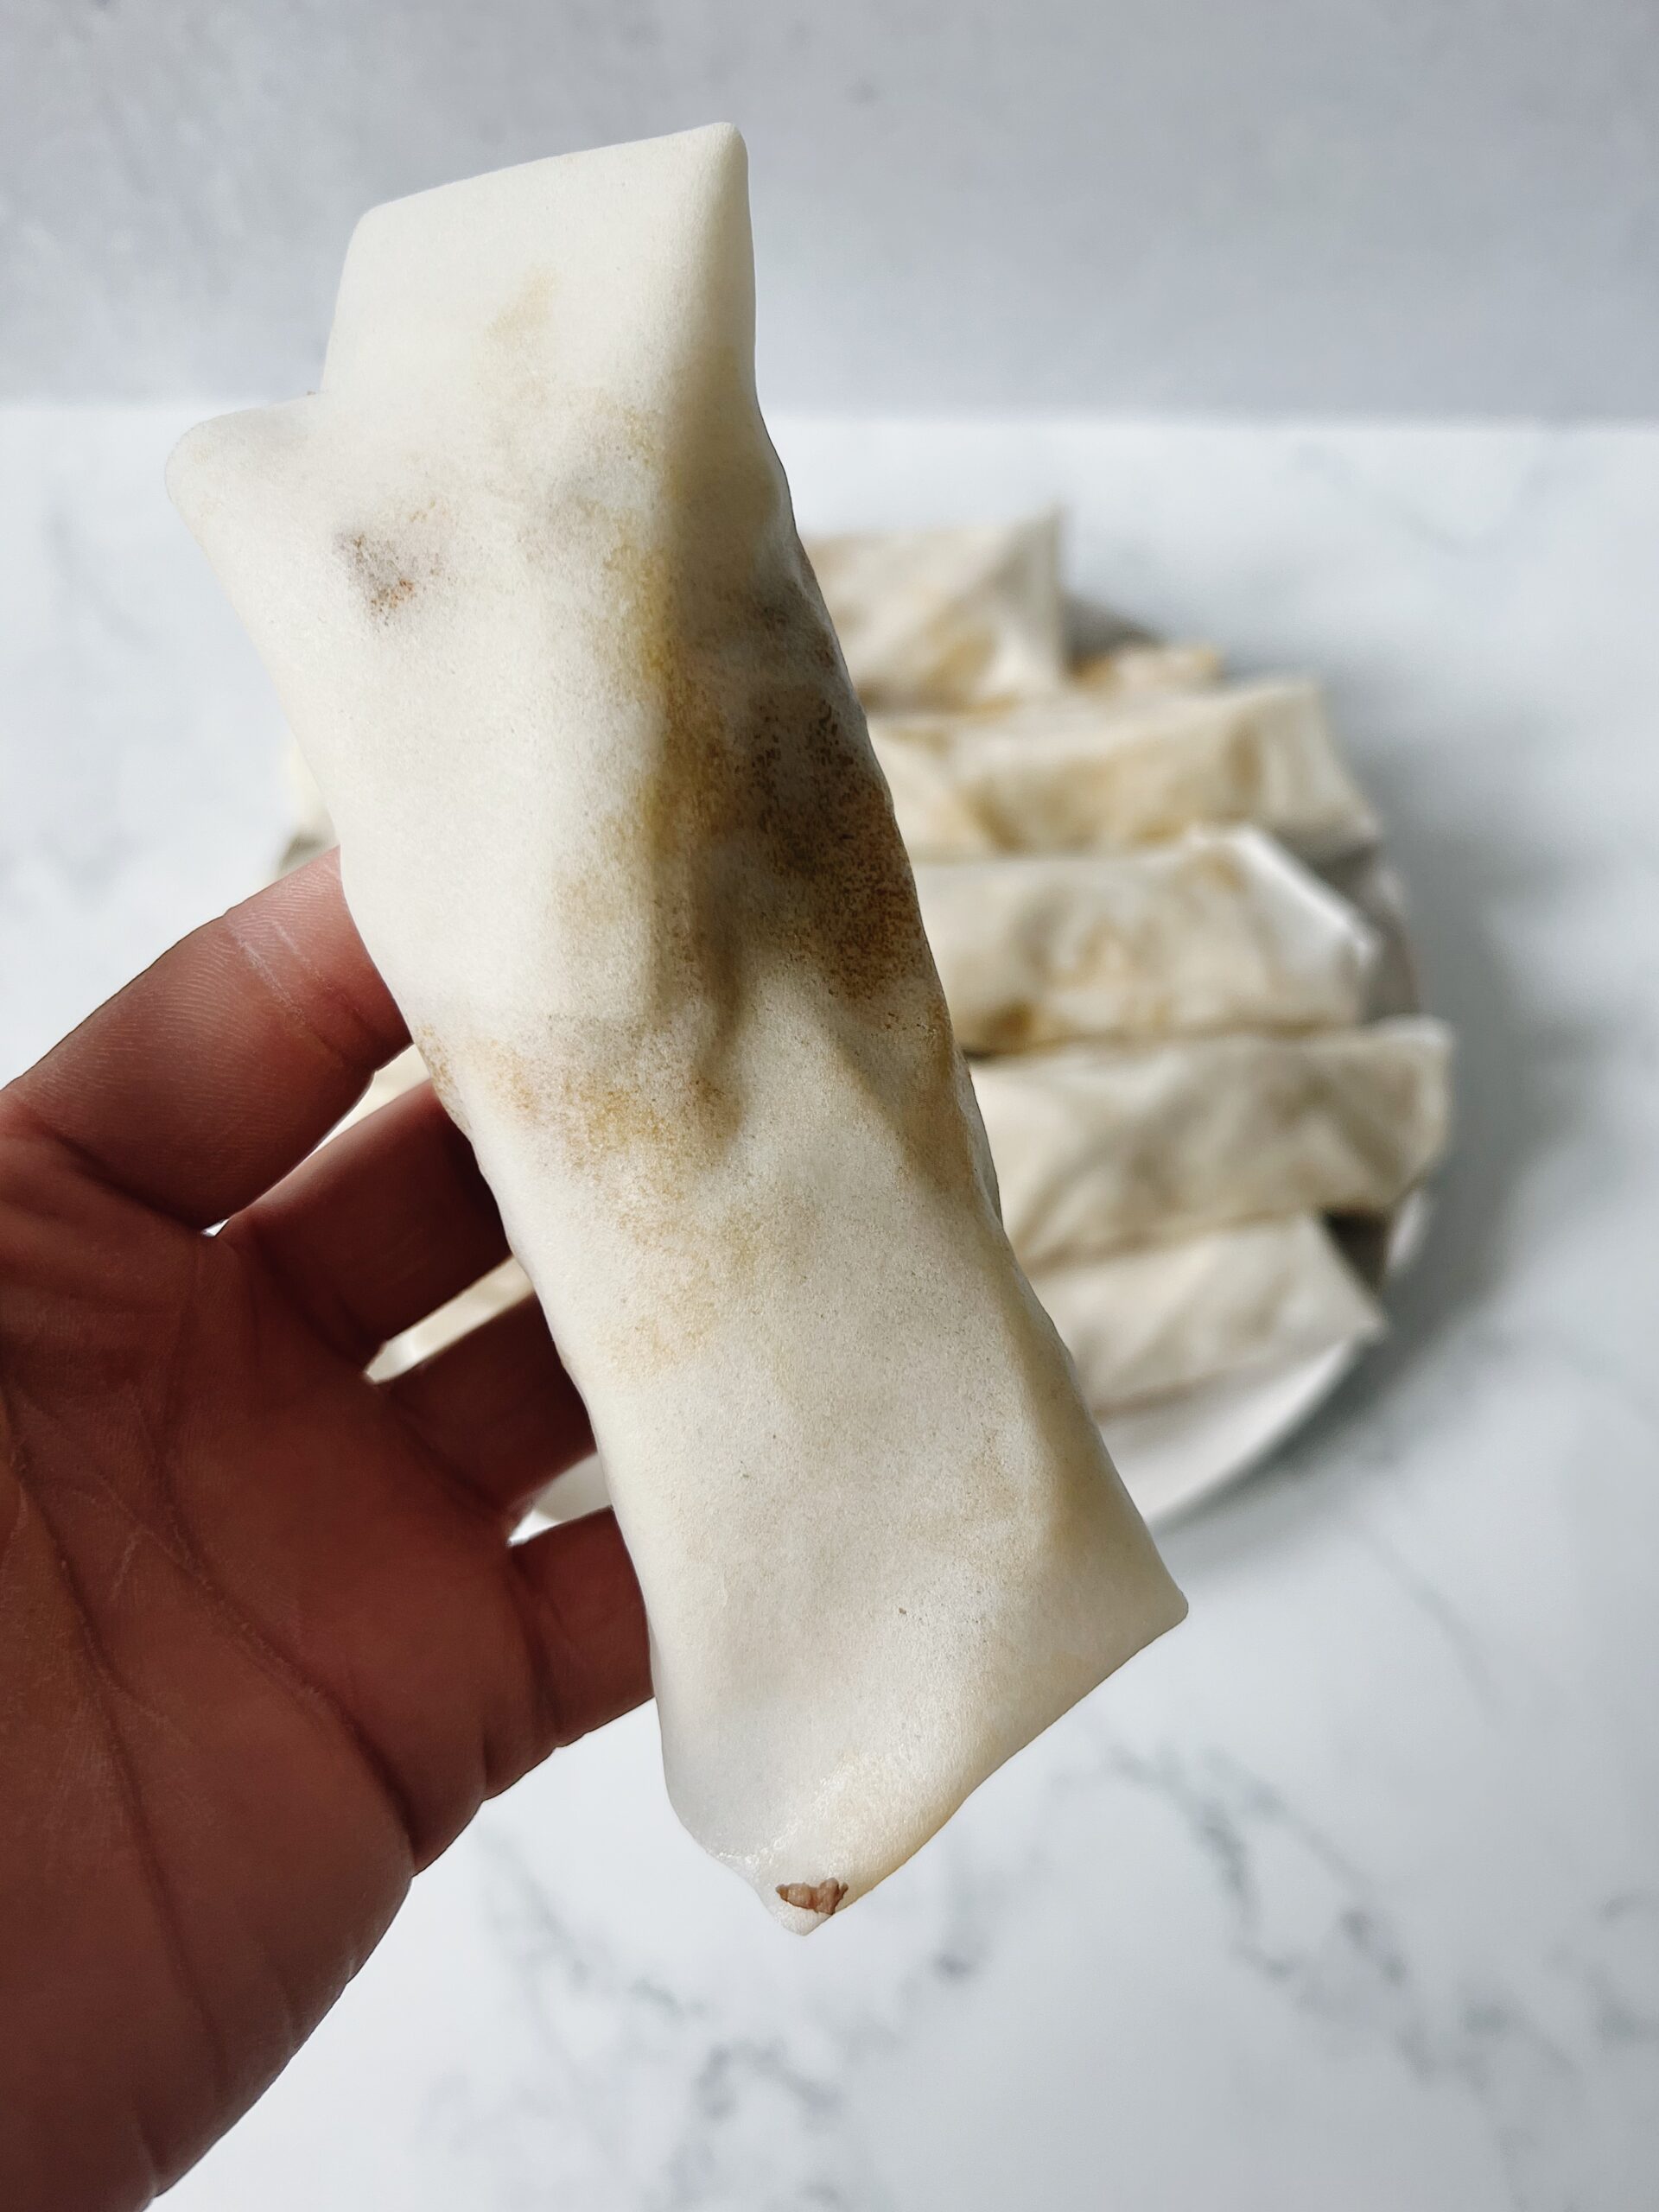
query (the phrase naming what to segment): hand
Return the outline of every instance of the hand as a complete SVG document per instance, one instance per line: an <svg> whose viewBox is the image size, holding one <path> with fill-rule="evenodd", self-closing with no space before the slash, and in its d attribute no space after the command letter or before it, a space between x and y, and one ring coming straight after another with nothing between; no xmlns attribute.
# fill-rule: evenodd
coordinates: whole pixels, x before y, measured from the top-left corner
<svg viewBox="0 0 1659 2212"><path fill-rule="evenodd" d="M96 2212L141 2205L183 2171L268 2084L366 1959L418 1870L442 1851L482 1803L549 1753L649 1694L644 1613L612 1516L596 1516L508 1547L522 1505L545 1480L592 1447L584 1413L531 1301L390 1383L365 1379L373 1351L504 1257L505 1236L467 1147L423 1086L312 1152L404 1039L403 1025L348 920L331 855L194 934L0 1096L0 2204L18 2212Z"/></svg>

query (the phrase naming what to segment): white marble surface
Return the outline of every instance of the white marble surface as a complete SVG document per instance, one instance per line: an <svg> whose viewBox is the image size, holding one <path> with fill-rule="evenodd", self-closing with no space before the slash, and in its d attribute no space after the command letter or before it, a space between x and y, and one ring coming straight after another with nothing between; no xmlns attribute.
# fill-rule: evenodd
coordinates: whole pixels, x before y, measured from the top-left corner
<svg viewBox="0 0 1659 2212"><path fill-rule="evenodd" d="M1280 1464L1170 1538L1192 1618L997 1777L908 1869L806 1944L790 1942L677 1831L663 1802L648 1713L558 1759L497 1805L417 1887L403 1920L290 2073L175 2195L182 2212L499 2212L1048 2208L1050 2212L1639 2212L1659 2188L1659 433L1033 423L781 427L804 513L815 522L912 518L1070 499L1079 581L1162 627L1217 636L1242 667L1321 670L1411 884L1430 998L1463 1033L1462 1134L1427 1252L1397 1300L1395 1333ZM181 411L0 418L0 691L7 778L0 818L0 1067L13 1068L165 940L258 876L279 830L276 720L249 657L160 493L158 464Z"/></svg>

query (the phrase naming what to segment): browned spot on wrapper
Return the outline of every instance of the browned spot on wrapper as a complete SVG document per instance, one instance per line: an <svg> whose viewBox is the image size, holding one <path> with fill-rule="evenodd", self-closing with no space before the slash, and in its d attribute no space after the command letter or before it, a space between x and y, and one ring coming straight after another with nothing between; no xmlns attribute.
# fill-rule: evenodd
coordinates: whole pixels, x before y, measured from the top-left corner
<svg viewBox="0 0 1659 2212"><path fill-rule="evenodd" d="M387 541L360 531L342 535L337 542L355 584L370 613L381 622L389 620L395 611L415 595L416 580L406 572L397 550Z"/></svg>
<svg viewBox="0 0 1659 2212"><path fill-rule="evenodd" d="M793 578L763 593L750 580L721 592L679 589L664 549L641 546L620 532L605 565L618 610L626 686L664 717L663 747L637 824L640 858L669 911L683 957L700 964L721 944L740 959L779 957L817 971L836 997L866 1003L917 979L926 955L914 893L885 787L868 751L858 711L811 601Z"/></svg>
<svg viewBox="0 0 1659 2212"><path fill-rule="evenodd" d="M387 626L416 596L423 585L438 576L441 566L433 540L442 521L435 501L432 500L396 518L392 528L365 528L338 533L334 543L364 607L377 624Z"/></svg>
<svg viewBox="0 0 1659 2212"><path fill-rule="evenodd" d="M785 1903L798 1909L827 1916L832 1916L847 1897L848 1885L832 1878L814 1884L795 1883L777 1885L776 1893Z"/></svg>
<svg viewBox="0 0 1659 2212"><path fill-rule="evenodd" d="M753 1182L728 1160L742 1141L756 1002L765 1001L828 1047L925 1177L961 1190L980 1173L959 1095L958 1065L891 804L737 365L712 394L679 396L685 419L669 423L592 397L606 498L565 477L518 499L516 552L533 564L579 543L599 601L582 650L603 654L594 711L621 734L587 834L551 873L546 895L566 962L608 979L590 1009L551 1012L542 1034L517 1025L507 1044L480 1014L480 1033L449 1038L456 1065L537 1133L651 1263L615 1338L616 1355L647 1367L684 1357L734 1308L754 1311L758 1288L806 1264L825 1194L774 1173L763 1132Z"/></svg>
<svg viewBox="0 0 1659 2212"><path fill-rule="evenodd" d="M745 1004L790 971L848 1008L848 1039L879 1034L908 1137L925 1173L959 1184L976 1171L960 1107L954 1053L906 855L859 708L769 467L757 466L753 423L741 406L715 408L695 463L679 459L675 437L632 410L616 408L612 435L646 486L666 474L671 496L657 502L696 536L683 546L633 516L575 493L567 505L599 545L615 695L654 734L634 792L599 828L591 879L560 887L559 906L575 930L648 914L657 1021L613 1040L601 1064L550 1070L545 1095L571 1151L592 1161L626 1160L629 1207L638 1226L655 1196L667 1216L697 1170L712 1165L737 1132L741 1088L723 1065Z"/></svg>
<svg viewBox="0 0 1659 2212"><path fill-rule="evenodd" d="M430 1025L416 1024L411 1029L411 1040L419 1054L440 1103L463 1133L469 1133L467 1120L461 1109L448 1051Z"/></svg>
<svg viewBox="0 0 1659 2212"><path fill-rule="evenodd" d="M550 269L536 270L525 279L509 302L491 320L487 336L505 348L533 346L543 340L550 321L553 291L553 276Z"/></svg>

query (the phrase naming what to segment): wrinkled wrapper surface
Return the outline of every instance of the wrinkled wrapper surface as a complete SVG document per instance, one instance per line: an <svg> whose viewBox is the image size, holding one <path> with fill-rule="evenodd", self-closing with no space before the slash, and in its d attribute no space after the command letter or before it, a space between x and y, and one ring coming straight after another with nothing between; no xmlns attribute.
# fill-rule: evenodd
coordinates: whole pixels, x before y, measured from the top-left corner
<svg viewBox="0 0 1659 2212"><path fill-rule="evenodd" d="M858 694L868 708L968 707L1020 699L1056 690L1067 674L1059 556L1059 517L1052 512L1015 523L967 524L938 529L814 537L808 550Z"/></svg>
<svg viewBox="0 0 1659 2212"><path fill-rule="evenodd" d="M263 653L340 834L346 898L448 1108L467 1131L588 1408L649 1611L668 1785L686 1825L789 1925L808 1929L905 1859L990 1770L1184 1611L1105 1455L1052 1329L1011 1260L972 1096L953 1042L885 789L795 528L752 387L752 271L742 142L720 128L505 171L372 211L353 239L320 394L200 427L174 456L169 485Z"/></svg>
<svg viewBox="0 0 1659 2212"><path fill-rule="evenodd" d="M1230 1375L1284 1363L1380 1335L1384 1321L1377 1304L1347 1264L1320 1219L1310 1216L1255 1222L1033 1271L1033 1280L1071 1351L1087 1400L1101 1414Z"/></svg>
<svg viewBox="0 0 1659 2212"><path fill-rule="evenodd" d="M1440 1156L1449 1128L1451 1038L1443 1024L1419 1016L1303 1036L1235 1034L1112 1048L1083 1045L976 1062L973 1078L997 1171L1005 1227L1027 1268L1101 1255L1123 1244L1177 1237L1251 1218L1312 1211L1381 1215L1395 1206Z"/></svg>
<svg viewBox="0 0 1659 2212"><path fill-rule="evenodd" d="M1083 1039L1145 1038L1242 1028L1292 1031L1351 1025L1362 1018L1380 948L1375 933L1354 908L1257 831L1193 831L1171 843L1113 857L1032 855L983 862L918 863L915 873L927 932L960 1042L971 1052L1011 1052Z"/></svg>
<svg viewBox="0 0 1659 2212"><path fill-rule="evenodd" d="M893 794L900 830L913 856L941 860L984 857L1002 852L1112 851L1168 838L1197 824L1255 823L1310 857L1325 859L1373 839L1376 819L1337 752L1318 686L1306 681L1274 680L1211 690L1096 695L1080 689L990 714L878 715L871 734Z"/></svg>

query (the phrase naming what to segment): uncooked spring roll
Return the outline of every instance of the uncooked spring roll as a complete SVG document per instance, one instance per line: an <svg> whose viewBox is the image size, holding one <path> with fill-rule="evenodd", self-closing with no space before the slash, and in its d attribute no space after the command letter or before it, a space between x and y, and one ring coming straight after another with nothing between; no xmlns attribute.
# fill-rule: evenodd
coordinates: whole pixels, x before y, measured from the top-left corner
<svg viewBox="0 0 1659 2212"><path fill-rule="evenodd" d="M1450 1032L1438 1020L1403 1017L1361 1028L1292 1037L1242 1033L1124 1047L1075 1046L976 1062L973 1077L998 1177L1005 1228L1027 1268L1096 1255L1127 1243L1177 1237L1236 1221L1310 1211L1379 1214L1392 1208L1440 1155L1448 1128Z"/></svg>
<svg viewBox="0 0 1659 2212"><path fill-rule="evenodd" d="M1199 641L1162 640L1140 632L1126 641L1090 655L1071 671L1071 686L1087 689L1100 697L1116 699L1143 698L1157 694L1207 688L1218 681L1224 670L1222 656L1217 646Z"/></svg>
<svg viewBox="0 0 1659 2212"><path fill-rule="evenodd" d="M1049 513L1020 523L814 537L807 549L855 685L867 708L963 708L1052 692L1065 681L1066 670L1057 514Z"/></svg>
<svg viewBox="0 0 1659 2212"><path fill-rule="evenodd" d="M1267 830L1308 857L1326 858L1373 837L1376 821L1334 747L1318 686L1305 681L1272 681L1202 691L1100 699L1076 690L993 715L885 716L872 721L872 734L907 846L914 857L955 860L1007 852L1114 851L1164 839L1198 823L1250 823Z"/></svg>
<svg viewBox="0 0 1659 2212"><path fill-rule="evenodd" d="M789 1925L806 1931L899 1864L997 1764L1183 1611L999 1226L988 1154L921 930L912 880L753 397L752 265L741 140L723 127L507 170L372 211L352 241L320 393L200 426L174 456L171 489L259 646L339 831L347 900L449 1109L468 1132L590 1414L649 1611L668 1785L683 1819Z"/></svg>
<svg viewBox="0 0 1659 2212"><path fill-rule="evenodd" d="M970 1051L1006 1052L1082 1039L1121 1039L1240 1028L1289 1031L1351 1026L1361 1018L1378 947L1375 932L1351 906L1256 831L1204 832L1115 858L1039 856L916 866L923 917L960 1042Z"/></svg>
<svg viewBox="0 0 1659 2212"><path fill-rule="evenodd" d="M1248 1370L1277 1365L1379 1335L1384 1325L1379 1307L1343 1258L1320 1220L1312 1215L1244 1224L1186 1238L1033 1271L1033 1282L1072 1356L1085 1396L1097 1414Z"/></svg>

